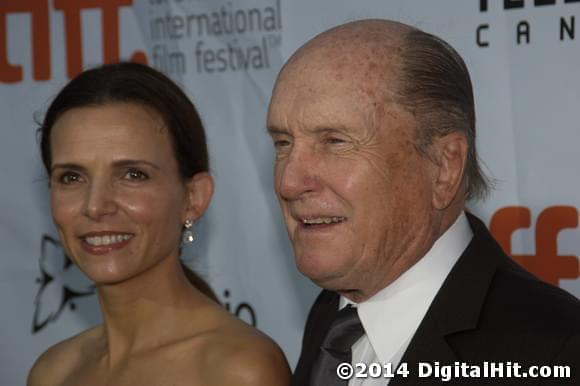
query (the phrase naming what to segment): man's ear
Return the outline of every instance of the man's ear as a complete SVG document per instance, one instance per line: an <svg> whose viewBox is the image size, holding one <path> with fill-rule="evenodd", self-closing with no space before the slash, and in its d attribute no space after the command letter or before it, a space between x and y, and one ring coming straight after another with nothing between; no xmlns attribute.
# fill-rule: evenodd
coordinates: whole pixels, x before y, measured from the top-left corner
<svg viewBox="0 0 580 386"><path fill-rule="evenodd" d="M187 205L184 217L182 222L189 219L195 222L201 217L209 205L213 194L214 186L213 178L211 176L208 172L201 172L194 175L190 180L186 182L186 195Z"/></svg>
<svg viewBox="0 0 580 386"><path fill-rule="evenodd" d="M445 209L452 204L458 193L463 195L464 188L463 184L465 167L467 157L468 147L467 140L464 134L458 132L454 132L436 139L431 146L431 153L437 164L437 170L434 181L433 198L433 202L434 208L441 210Z"/></svg>

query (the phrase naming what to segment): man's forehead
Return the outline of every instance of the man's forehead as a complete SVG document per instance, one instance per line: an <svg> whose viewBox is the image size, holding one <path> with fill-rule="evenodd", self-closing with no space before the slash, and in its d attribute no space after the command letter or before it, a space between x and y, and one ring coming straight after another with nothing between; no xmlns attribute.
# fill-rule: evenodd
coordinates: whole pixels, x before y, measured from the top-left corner
<svg viewBox="0 0 580 386"><path fill-rule="evenodd" d="M282 70L276 82L269 111L269 123L283 116L293 116L292 120L325 121L329 114L335 117L350 113L358 113L364 111L365 115L373 115L386 104L397 100L397 81L400 59L401 44L410 27L391 22L368 20L346 24L322 33L304 45L291 57Z"/></svg>
<svg viewBox="0 0 580 386"><path fill-rule="evenodd" d="M307 66L311 63L323 62L333 65L338 69L342 67L355 66L359 67L364 64L373 64L378 67L389 66L392 59L398 59L400 48L404 41L406 35L414 29L412 27L396 22L384 20L374 20L370 19L352 22L341 25L321 33L306 43L295 52L286 64L285 68L290 68L295 64L301 67Z"/></svg>
<svg viewBox="0 0 580 386"><path fill-rule="evenodd" d="M391 99L396 92L400 58L399 53L401 48L373 41L365 45L355 44L351 40L342 46L335 44L321 44L291 59L281 72L275 86L274 96L294 94L300 94L298 98L306 98L310 95L321 97L338 93L354 93L377 102Z"/></svg>
<svg viewBox="0 0 580 386"><path fill-rule="evenodd" d="M333 107L341 106L350 109L366 109L370 106L379 107L384 104L396 101L397 90L395 70L373 59L351 64L344 61L336 61L336 65L327 61L314 66L312 61L306 66L297 65L288 69L278 78L271 103L270 109L279 109L288 110L298 107L303 111L312 110L307 107L313 107L325 111L331 111Z"/></svg>
<svg viewBox="0 0 580 386"><path fill-rule="evenodd" d="M314 49L305 52L297 57L290 60L283 69L280 75L280 80L286 80L294 78L302 78L308 74L314 74L320 76L334 77L338 81L348 81L354 76L363 79L390 76L394 74L400 59L400 47L376 42L368 42L364 44L356 44L356 42L349 41L342 45L322 45Z"/></svg>
<svg viewBox="0 0 580 386"><path fill-rule="evenodd" d="M389 127L401 118L402 114L406 115L402 106L393 100L379 100L359 90L358 92L343 92L337 88L333 88L334 92L324 95L315 93L311 95L292 92L283 92L272 100L267 121L268 130L273 134L296 134L319 135L334 132L340 132L357 137L370 135L380 130L387 121ZM312 89L316 89L315 84Z"/></svg>

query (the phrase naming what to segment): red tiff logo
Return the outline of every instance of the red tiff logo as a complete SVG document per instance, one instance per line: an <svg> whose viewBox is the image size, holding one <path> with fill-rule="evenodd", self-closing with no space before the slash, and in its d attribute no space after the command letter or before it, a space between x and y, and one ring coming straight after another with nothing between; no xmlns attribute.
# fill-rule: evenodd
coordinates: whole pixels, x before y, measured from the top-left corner
<svg viewBox="0 0 580 386"><path fill-rule="evenodd" d="M70 79L82 71L82 60L83 56L81 30L81 10L86 9L100 9L102 13L103 63L111 63L119 60L119 8L123 6L131 6L133 0L54 0L54 9L64 12L67 74ZM22 81L22 65L13 65L9 63L7 52L8 35L7 30L7 15L13 13L27 13L31 15L33 76L34 80L47 80L51 77L50 44L49 0L18 0L6 1L2 0L0 4L0 82L11 83ZM138 51L132 55L131 60L146 63L146 58L143 52Z"/></svg>
<svg viewBox="0 0 580 386"><path fill-rule="evenodd" d="M502 208L495 213L491 220L490 229L492 233L505 252L529 271L538 277L551 284L558 285L560 279L575 279L580 277L580 266L577 255L558 255L557 238L560 230L578 227L578 209L570 206L557 206L549 207L542 211L536 220L535 235L535 241L536 251L534 255L516 255L512 253L511 238L513 232L519 229L531 227L531 212L529 208L516 206Z"/></svg>

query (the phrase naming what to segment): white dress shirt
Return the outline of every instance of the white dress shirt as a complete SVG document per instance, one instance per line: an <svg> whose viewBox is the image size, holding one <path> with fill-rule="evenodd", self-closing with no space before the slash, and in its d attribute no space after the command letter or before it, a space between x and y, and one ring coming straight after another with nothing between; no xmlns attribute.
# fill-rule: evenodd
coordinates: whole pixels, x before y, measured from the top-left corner
<svg viewBox="0 0 580 386"><path fill-rule="evenodd" d="M352 347L352 364L361 363L367 364L376 363L384 364L391 363L394 372L419 325L438 291L454 265L473 237L473 233L463 212L453 224L434 244L425 256L392 283L364 302L355 305L366 333ZM372 386L388 384L389 378L353 378L349 382L349 386ZM341 296L340 308L353 303Z"/></svg>

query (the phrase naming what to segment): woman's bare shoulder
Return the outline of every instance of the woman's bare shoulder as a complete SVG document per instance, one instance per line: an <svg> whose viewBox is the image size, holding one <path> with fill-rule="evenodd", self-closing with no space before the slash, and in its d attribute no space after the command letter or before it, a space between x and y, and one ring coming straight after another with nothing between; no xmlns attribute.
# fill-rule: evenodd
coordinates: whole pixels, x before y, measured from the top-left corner
<svg viewBox="0 0 580 386"><path fill-rule="evenodd" d="M279 346L268 338L262 337L255 337L238 339L237 344L231 346L226 352L221 360L224 364L225 371L218 376L222 379L215 384L235 384L241 386L258 386L262 385L285 386L289 385L290 375L290 371L285 357Z"/></svg>
<svg viewBox="0 0 580 386"><path fill-rule="evenodd" d="M261 385L284 386L289 384L290 371L285 357L279 346L270 338L256 329L233 316L229 316L225 322L215 329L207 341L206 352L204 356L205 367L212 370L208 384L214 385L235 384L241 386L256 386Z"/></svg>
<svg viewBox="0 0 580 386"><path fill-rule="evenodd" d="M58 343L47 349L35 362L28 375L27 386L45 386L60 385L64 380L73 370L82 356L80 354L89 346L96 342L102 333L102 326L97 326Z"/></svg>

